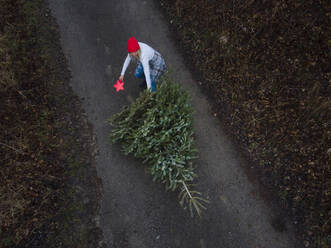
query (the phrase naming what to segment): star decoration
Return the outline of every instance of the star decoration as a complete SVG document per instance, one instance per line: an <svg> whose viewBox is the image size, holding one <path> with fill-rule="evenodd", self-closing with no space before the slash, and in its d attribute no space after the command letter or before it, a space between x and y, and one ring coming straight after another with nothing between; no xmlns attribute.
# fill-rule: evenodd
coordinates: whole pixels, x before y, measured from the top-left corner
<svg viewBox="0 0 331 248"><path fill-rule="evenodd" d="M116 88L116 92L121 91L119 90L124 90L124 89L123 85L124 87L124 82L117 80L116 84L115 84L112 86Z"/></svg>

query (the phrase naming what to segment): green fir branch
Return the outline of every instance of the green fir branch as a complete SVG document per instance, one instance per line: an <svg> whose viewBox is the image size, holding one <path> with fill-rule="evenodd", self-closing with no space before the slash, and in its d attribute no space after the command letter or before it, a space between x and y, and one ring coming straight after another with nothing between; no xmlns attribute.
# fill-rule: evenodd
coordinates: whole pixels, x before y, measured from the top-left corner
<svg viewBox="0 0 331 248"><path fill-rule="evenodd" d="M180 203L184 208L188 207L192 216L194 211L200 216L203 209L208 201L201 197L201 193L191 189L193 180L197 177L193 165L193 160L197 158L197 150L195 146L193 127L192 109L188 93L182 89L179 84L175 84L169 79L169 75L166 75L160 80L158 90L154 93L150 94L148 90L143 91L133 104L126 106L121 111L108 119L108 123L113 127L110 136L111 143L121 143L122 150L126 155L131 154L140 159L147 165L147 171L152 175L153 181L161 183L165 185L166 190L179 191L179 195Z"/></svg>

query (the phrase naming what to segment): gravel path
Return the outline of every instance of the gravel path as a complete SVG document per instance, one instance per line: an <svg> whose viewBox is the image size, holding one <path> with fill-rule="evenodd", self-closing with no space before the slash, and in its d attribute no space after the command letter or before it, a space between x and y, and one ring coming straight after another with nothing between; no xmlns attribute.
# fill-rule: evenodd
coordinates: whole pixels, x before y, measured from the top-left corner
<svg viewBox="0 0 331 248"><path fill-rule="evenodd" d="M221 124L211 113L211 108L206 98L200 91L197 83L184 63L170 32L166 22L154 1L123 0L119 1L111 0L49 0L50 7L59 24L62 38L61 42L72 72L72 86L76 94L83 99L83 105L93 126L98 140L99 154L97 158L97 166L98 174L103 183L103 197L100 216L106 247L133 248L169 247L234 248L287 248L296 247L292 227L270 203L264 201L260 196L260 190L254 182L250 181L243 168L248 166L222 129ZM127 70L125 90L117 94L112 85L118 77L126 55L126 40L131 36L135 36L138 40L149 44L160 52L165 58L168 67L173 69L175 80L181 83L190 93L195 111L195 130L199 155L197 172L199 176L197 189L212 201L202 219L193 219L179 206L176 194L165 192L163 187L151 181L151 177L145 173L141 163L133 158L122 155L118 145L110 145L108 138L110 127L105 123L106 119L137 97L139 93L138 83L132 75L134 69L132 65Z"/></svg>

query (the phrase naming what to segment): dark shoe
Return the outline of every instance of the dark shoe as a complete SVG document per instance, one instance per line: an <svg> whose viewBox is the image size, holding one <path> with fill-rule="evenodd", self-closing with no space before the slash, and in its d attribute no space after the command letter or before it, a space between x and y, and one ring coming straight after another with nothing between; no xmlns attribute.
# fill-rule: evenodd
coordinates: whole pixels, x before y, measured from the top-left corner
<svg viewBox="0 0 331 248"><path fill-rule="evenodd" d="M143 80L139 85L140 88L142 89L146 89L147 87L147 85L146 80Z"/></svg>

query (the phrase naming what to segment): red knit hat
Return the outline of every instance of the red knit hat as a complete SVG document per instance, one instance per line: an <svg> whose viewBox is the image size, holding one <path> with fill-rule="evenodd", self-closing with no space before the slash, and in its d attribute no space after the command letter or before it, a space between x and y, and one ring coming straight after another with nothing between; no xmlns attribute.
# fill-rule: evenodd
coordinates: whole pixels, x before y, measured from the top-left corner
<svg viewBox="0 0 331 248"><path fill-rule="evenodd" d="M128 52L130 53L135 52L140 49L140 47L137 41L134 37L133 37L129 38L129 39L127 43Z"/></svg>

